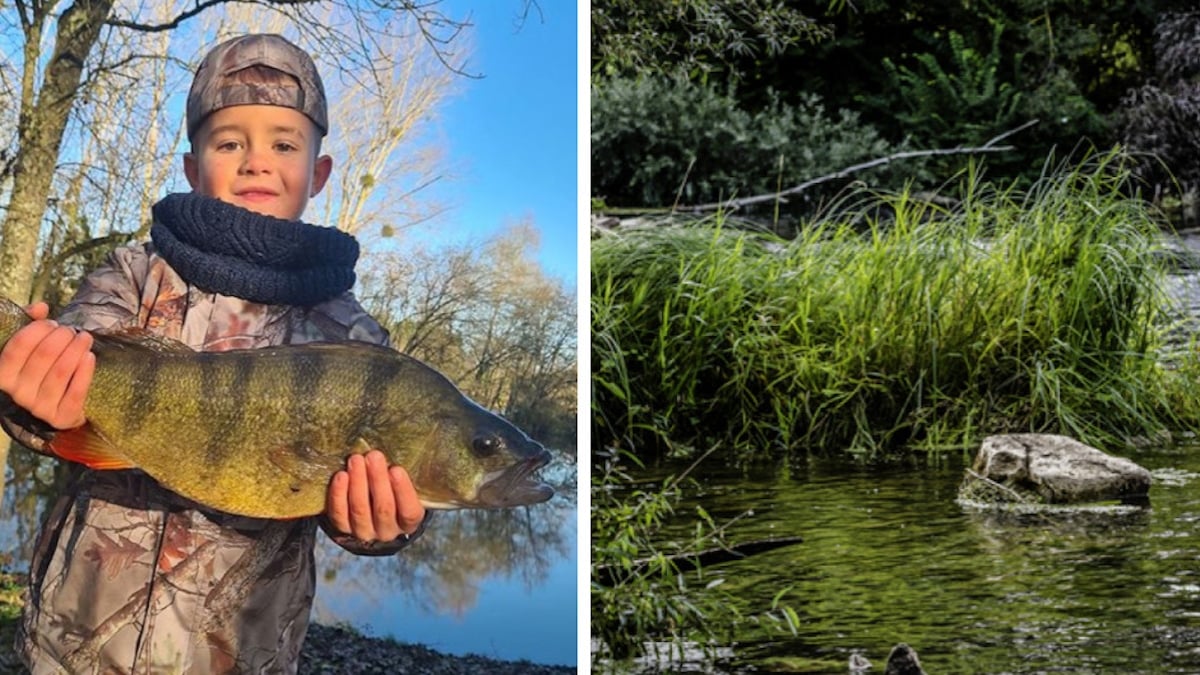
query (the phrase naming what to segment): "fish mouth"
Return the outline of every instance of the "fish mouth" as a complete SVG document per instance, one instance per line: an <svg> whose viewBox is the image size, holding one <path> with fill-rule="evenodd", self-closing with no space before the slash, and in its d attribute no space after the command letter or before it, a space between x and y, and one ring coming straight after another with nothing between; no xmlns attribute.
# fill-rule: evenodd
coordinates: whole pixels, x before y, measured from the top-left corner
<svg viewBox="0 0 1200 675"><path fill-rule="evenodd" d="M534 473L548 463L551 458L550 453L543 449L538 454L518 462L502 470L491 472L485 475L477 493L477 501L480 506L486 508L503 508L541 503L550 499L554 494L554 489L549 485L537 479Z"/></svg>

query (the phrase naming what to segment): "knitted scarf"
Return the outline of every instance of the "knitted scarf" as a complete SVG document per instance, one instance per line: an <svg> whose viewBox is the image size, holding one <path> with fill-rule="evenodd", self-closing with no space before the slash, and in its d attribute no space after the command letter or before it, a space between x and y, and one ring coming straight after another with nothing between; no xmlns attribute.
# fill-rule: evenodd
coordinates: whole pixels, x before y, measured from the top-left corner
<svg viewBox="0 0 1200 675"><path fill-rule="evenodd" d="M355 281L354 266L360 253L358 243L354 237L339 230L263 215L197 193L176 193L167 196L152 207L153 219L151 237L158 252L185 280L205 290L266 304L309 306L334 297L352 287Z"/></svg>

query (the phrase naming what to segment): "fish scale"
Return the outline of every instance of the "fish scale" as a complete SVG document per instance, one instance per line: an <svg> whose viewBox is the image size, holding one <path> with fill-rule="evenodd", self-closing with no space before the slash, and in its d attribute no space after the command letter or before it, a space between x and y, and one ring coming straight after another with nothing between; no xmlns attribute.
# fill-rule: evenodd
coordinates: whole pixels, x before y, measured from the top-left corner
<svg viewBox="0 0 1200 675"><path fill-rule="evenodd" d="M468 399L443 375L422 362L385 347L363 343L316 343L219 352L197 352L166 338L141 334L95 335L96 371L85 404L86 425L54 434L47 447L56 456L98 469L138 468L178 494L216 510L263 518L295 518L322 512L330 476L343 467L349 454L375 448L387 455L390 463L405 466L425 508L502 508L541 502L552 497L553 489L533 477L550 459L549 453L512 424ZM20 306L0 298L0 338L4 343L29 320Z"/></svg>

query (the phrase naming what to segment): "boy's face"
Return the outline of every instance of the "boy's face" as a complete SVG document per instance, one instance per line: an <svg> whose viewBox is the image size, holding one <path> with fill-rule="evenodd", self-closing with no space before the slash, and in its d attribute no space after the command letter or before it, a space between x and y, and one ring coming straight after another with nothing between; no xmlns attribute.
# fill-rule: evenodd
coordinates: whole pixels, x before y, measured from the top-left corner
<svg viewBox="0 0 1200 675"><path fill-rule="evenodd" d="M290 108L268 105L238 105L217 110L206 119L195 135L192 152L184 155L184 172L193 191L263 214L290 220L299 220L310 198L320 192L329 176L333 164L329 155L317 157L315 150L319 137L317 128L303 113Z"/></svg>

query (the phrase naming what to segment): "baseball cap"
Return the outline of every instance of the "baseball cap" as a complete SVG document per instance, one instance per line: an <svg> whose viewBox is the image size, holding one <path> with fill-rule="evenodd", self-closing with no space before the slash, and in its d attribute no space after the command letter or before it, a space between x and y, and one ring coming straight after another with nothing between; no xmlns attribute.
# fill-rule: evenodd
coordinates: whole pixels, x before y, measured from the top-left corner
<svg viewBox="0 0 1200 675"><path fill-rule="evenodd" d="M310 56L304 51L278 34L249 34L233 38L214 47L203 59L196 73L188 94L186 116L189 141L207 116L220 109L237 105L258 104L290 107L303 113L313 121L324 137L328 131L326 96L319 74ZM230 75L255 65L266 66L292 76L298 82L299 87L265 84L249 84L227 79Z"/></svg>

